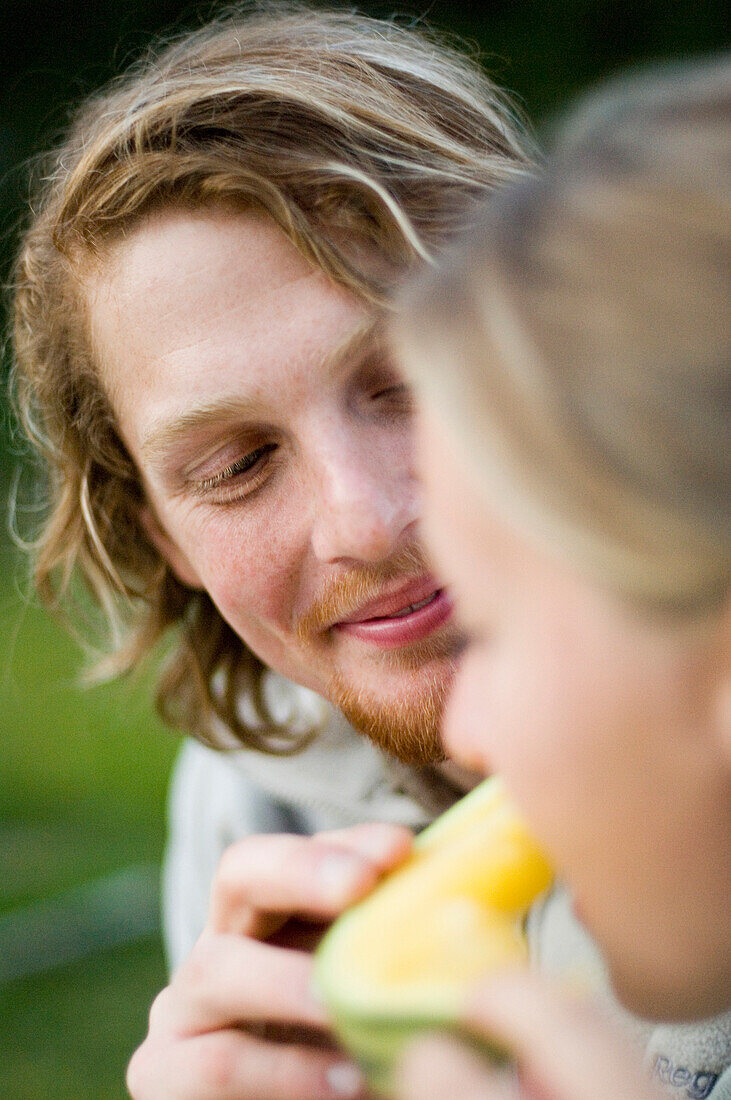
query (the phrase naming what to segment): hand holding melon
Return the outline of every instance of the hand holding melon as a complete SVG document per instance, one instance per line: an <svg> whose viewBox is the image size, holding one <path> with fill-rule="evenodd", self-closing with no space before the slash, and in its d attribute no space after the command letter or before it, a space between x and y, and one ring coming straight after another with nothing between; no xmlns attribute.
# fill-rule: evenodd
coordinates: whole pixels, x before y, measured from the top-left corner
<svg viewBox="0 0 731 1100"><path fill-rule="evenodd" d="M553 875L546 857L511 804L500 779L493 777L482 783L417 837L412 856L371 894L337 920L319 946L316 962L316 977L320 994L332 1015L339 1038L360 1062L373 1088L385 1092L392 1065L407 1042L419 1031L457 1026L469 986L492 969L526 965L527 946L523 928L525 914L537 896L549 886Z"/></svg>

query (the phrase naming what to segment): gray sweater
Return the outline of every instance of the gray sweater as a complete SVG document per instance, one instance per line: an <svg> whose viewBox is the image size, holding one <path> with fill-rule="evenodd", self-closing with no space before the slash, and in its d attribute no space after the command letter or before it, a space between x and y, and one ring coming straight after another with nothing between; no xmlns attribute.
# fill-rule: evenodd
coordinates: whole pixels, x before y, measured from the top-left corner
<svg viewBox="0 0 731 1100"><path fill-rule="evenodd" d="M287 832L307 834L373 820L400 823L418 831L456 799L458 793L428 770L408 769L387 759L347 724L341 715L311 693L269 673L268 692L280 719L287 715L326 718L326 728L316 741L296 757L276 757L245 750L216 752L191 741L183 748L175 768L169 804L169 836L163 883L163 912L166 945L170 967L174 970L189 952L205 924L212 878L224 849L238 838L258 833ZM643 1052L649 1072L670 1096L682 1100L731 1100L731 1012L693 1025L659 1025L633 1018L613 1000L600 954L573 914L568 893L559 887L530 916L528 930L531 953L542 972L589 986L601 998ZM587 1100L591 1100L591 1083L587 1082Z"/></svg>

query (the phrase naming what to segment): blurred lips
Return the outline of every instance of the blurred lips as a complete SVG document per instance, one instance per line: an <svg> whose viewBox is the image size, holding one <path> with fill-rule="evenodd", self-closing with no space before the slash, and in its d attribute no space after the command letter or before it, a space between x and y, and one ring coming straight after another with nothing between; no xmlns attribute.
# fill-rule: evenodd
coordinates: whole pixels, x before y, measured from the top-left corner
<svg viewBox="0 0 731 1100"><path fill-rule="evenodd" d="M367 603L347 618L334 624L335 630L382 648L394 648L423 640L445 623L452 616L453 604L445 590L439 587L433 577L427 576L409 582L396 591Z"/></svg>

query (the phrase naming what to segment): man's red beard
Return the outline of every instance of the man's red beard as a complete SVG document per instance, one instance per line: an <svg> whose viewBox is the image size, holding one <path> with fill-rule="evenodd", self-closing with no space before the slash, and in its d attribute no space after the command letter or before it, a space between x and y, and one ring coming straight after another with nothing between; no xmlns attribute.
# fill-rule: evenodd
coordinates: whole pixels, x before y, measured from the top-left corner
<svg viewBox="0 0 731 1100"><path fill-rule="evenodd" d="M445 679L434 676L418 700L397 700L388 704L374 697L372 693L356 689L337 676L333 680L329 694L331 702L340 709L352 726L380 748L406 764L421 765L438 763L446 759L441 740L441 721L450 683Z"/></svg>
<svg viewBox="0 0 731 1100"><path fill-rule="evenodd" d="M374 652L373 659L388 668L421 673L425 683L415 699L413 692L402 699L384 700L368 689L357 686L338 671L332 676L327 694L330 701L341 710L350 723L379 747L407 764L420 765L440 762L446 758L441 741L441 719L462 642L453 628L402 649ZM313 601L311 606L296 626L299 640L315 652L333 645L332 624L344 620L360 607L380 596L386 584L396 579L406 582L429 572L429 567L419 547L410 546L388 562L373 566L364 566L331 580ZM434 666L434 672L426 674L423 667L428 664Z"/></svg>

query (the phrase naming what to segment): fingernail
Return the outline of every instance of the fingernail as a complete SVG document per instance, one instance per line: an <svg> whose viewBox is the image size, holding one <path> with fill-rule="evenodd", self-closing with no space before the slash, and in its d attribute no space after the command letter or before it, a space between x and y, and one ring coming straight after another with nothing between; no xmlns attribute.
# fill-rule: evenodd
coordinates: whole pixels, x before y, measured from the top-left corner
<svg viewBox="0 0 731 1100"><path fill-rule="evenodd" d="M391 862L396 858L402 858L408 853L410 846L410 839L406 831L402 836L389 826L382 828L375 825L370 827L355 839L358 849L367 858L377 863Z"/></svg>
<svg viewBox="0 0 731 1100"><path fill-rule="evenodd" d="M362 1074L358 1068L352 1062L341 1062L333 1065L325 1072L328 1085L335 1096L351 1098L359 1096L364 1091L365 1083Z"/></svg>
<svg viewBox="0 0 731 1100"><path fill-rule="evenodd" d="M364 869L362 861L348 853L333 853L325 857L320 865L318 874L320 885L332 903L336 904L342 902L347 901L350 894L357 886L363 875Z"/></svg>

